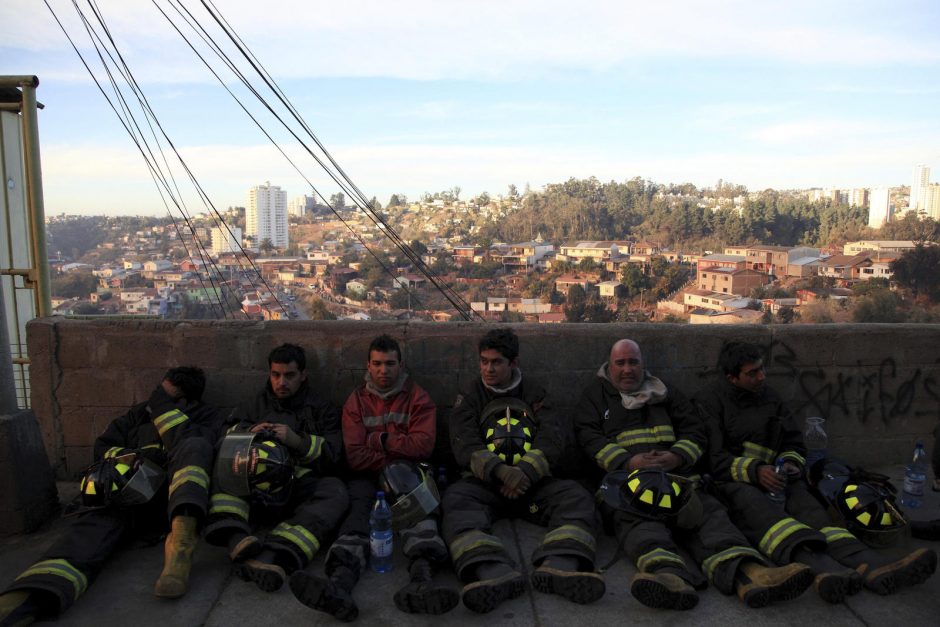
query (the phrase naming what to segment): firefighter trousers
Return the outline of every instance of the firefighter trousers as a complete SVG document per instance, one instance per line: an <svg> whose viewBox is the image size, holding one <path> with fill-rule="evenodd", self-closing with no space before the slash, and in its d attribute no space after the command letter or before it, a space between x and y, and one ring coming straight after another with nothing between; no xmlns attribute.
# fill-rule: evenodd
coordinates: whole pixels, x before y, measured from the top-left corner
<svg viewBox="0 0 940 627"><path fill-rule="evenodd" d="M778 504L771 501L760 487L745 483L731 483L719 484L718 489L737 525L752 544L775 563L785 564L793 561L793 553L796 548L802 546L814 551L827 553L834 559L847 567L854 568L864 563L880 562L875 554L846 529L832 523L829 514L804 481L798 480L788 484L786 503Z"/></svg>
<svg viewBox="0 0 940 627"><path fill-rule="evenodd" d="M493 523L501 517L518 518L549 528L532 557L532 563L537 566L547 557L555 555L577 558L583 570L594 570L596 515L593 497L579 483L547 476L536 483L520 498L513 501L502 496L498 485L484 482L474 477L468 477L448 486L443 503L443 535L451 554L458 577L465 582L474 580L474 569L470 567L483 562L500 562L515 567L515 563L500 538L492 533Z"/></svg>
<svg viewBox="0 0 940 627"><path fill-rule="evenodd" d="M264 546L292 558L294 569L301 569L314 557L323 541L337 528L347 511L349 503L348 493L342 481L334 477L315 477L310 473L293 480L290 497L283 506L268 506L219 491L214 491L210 499L209 520L206 530L206 539L210 544L226 545L234 533L250 534L256 525L274 525L265 538Z"/></svg>
<svg viewBox="0 0 940 627"><path fill-rule="evenodd" d="M673 522L653 520L622 511L614 512L615 535L622 550L635 564L639 571L652 573L664 569L670 569L696 588L704 588L706 582L696 568L689 568L679 552L679 546L687 550L707 578L725 595L734 592L734 576L742 561L753 561L763 564L767 563L763 556L750 546L745 537L732 523L726 510L717 499L697 488L696 492L702 507L702 516L700 520Z"/></svg>

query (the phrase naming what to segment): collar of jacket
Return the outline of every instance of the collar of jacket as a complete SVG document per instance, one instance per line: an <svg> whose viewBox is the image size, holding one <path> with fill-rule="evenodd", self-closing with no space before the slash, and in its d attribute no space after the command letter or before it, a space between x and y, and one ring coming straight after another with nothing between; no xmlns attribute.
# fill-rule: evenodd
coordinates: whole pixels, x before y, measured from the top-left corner
<svg viewBox="0 0 940 627"><path fill-rule="evenodd" d="M305 379L295 394L285 399L278 398L274 393L269 381L266 385L266 396L271 404L280 409L288 411L298 411L306 404L307 398L310 391L309 383Z"/></svg>
<svg viewBox="0 0 940 627"><path fill-rule="evenodd" d="M503 388L499 388L487 385L481 378L480 380L483 386L492 393L499 395L505 395L511 392L520 385L522 379L522 375L521 371L518 367L514 367L512 372L513 376L509 384Z"/></svg>
<svg viewBox="0 0 940 627"><path fill-rule="evenodd" d="M608 367L608 361L601 365L596 374L612 392L620 396L622 406L626 409L638 409L648 404L652 405L662 402L669 394L664 382L644 369L644 379L639 389L633 392L625 392L618 389L609 378Z"/></svg>
<svg viewBox="0 0 940 627"><path fill-rule="evenodd" d="M369 372L367 371L364 377L366 391L384 400L386 400L400 393L403 389L408 376L406 372L402 371L398 379L392 387L388 390L383 392L377 388L372 380Z"/></svg>
<svg viewBox="0 0 940 627"><path fill-rule="evenodd" d="M758 392L753 392L737 386L730 382L727 377L723 377L719 382L724 394L734 401L741 403L752 404L761 402L767 398L768 390L766 382Z"/></svg>

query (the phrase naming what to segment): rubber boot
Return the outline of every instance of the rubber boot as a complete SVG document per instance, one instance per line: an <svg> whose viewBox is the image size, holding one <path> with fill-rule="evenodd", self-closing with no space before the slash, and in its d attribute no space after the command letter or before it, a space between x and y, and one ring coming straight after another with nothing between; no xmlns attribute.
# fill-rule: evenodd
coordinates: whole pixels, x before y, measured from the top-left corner
<svg viewBox="0 0 940 627"><path fill-rule="evenodd" d="M407 613L438 615L449 611L456 607L460 600L459 595L455 589L444 586L436 586L433 582L433 569L430 561L424 558L417 558L409 565L410 582L395 593L394 602L398 609Z"/></svg>
<svg viewBox="0 0 940 627"><path fill-rule="evenodd" d="M26 590L17 590L0 594L0 627L17 627L32 624L37 620L39 613L39 608L32 598L30 592Z"/></svg>
<svg viewBox="0 0 940 627"><path fill-rule="evenodd" d="M657 609L691 610L697 605L699 598L694 588L677 574L662 572L655 573L639 572L631 579L630 590L632 596L645 606Z"/></svg>
<svg viewBox="0 0 940 627"><path fill-rule="evenodd" d="M289 586L295 597L302 603L312 609L326 613L343 622L351 622L358 617L358 608L352 597L352 591L358 581L359 576L356 571L345 566L341 565L335 568L328 578L315 576L303 570L298 570L290 577Z"/></svg>
<svg viewBox="0 0 940 627"><path fill-rule="evenodd" d="M157 597L166 598L179 598L185 594L191 569L194 550L198 541L196 517L179 515L172 518L171 531L165 542L165 560L163 570L155 585L154 592Z"/></svg>
<svg viewBox="0 0 940 627"><path fill-rule="evenodd" d="M257 536L240 533L234 533L230 538L228 543L229 555L231 561L237 563L245 561L247 559L255 557L263 550L263 545Z"/></svg>
<svg viewBox="0 0 940 627"><path fill-rule="evenodd" d="M256 558L248 559L234 565L234 573L244 581L253 581L260 590L267 592L274 592L280 589L287 578L287 574L283 566L277 563L277 555L273 550L265 549Z"/></svg>
<svg viewBox="0 0 940 627"><path fill-rule="evenodd" d="M606 589L604 581L600 574L587 571L578 571L578 558L559 556L550 556L533 573L531 577L532 587L543 593L556 594L570 601L580 604L588 604L598 600L604 596Z"/></svg>
<svg viewBox="0 0 940 627"><path fill-rule="evenodd" d="M870 551L872 558L868 563L869 567L864 576L864 586L875 593L882 595L892 594L900 589L924 582L936 571L937 563L937 555L934 550L925 548L918 548L902 558L886 563L886 559L875 553Z"/></svg>
<svg viewBox="0 0 940 627"><path fill-rule="evenodd" d="M814 577L811 568L805 564L793 563L780 567L769 567L757 562L748 561L741 564L735 575L735 588L738 598L749 608L760 608L774 602L790 600L799 596L812 585Z"/></svg>
<svg viewBox="0 0 940 627"><path fill-rule="evenodd" d="M857 570L842 565L826 553L814 551L804 547L800 547L793 552L792 559L810 566L815 574L814 587L821 599L828 603L834 604L841 603L847 596L857 593L860 588L860 576Z"/></svg>
<svg viewBox="0 0 940 627"><path fill-rule="evenodd" d="M487 613L491 611L504 601L516 598L522 595L525 590L525 579L523 575L507 564L500 562L483 562L476 567L477 580L464 586L462 593L463 604L472 611L479 613Z"/></svg>

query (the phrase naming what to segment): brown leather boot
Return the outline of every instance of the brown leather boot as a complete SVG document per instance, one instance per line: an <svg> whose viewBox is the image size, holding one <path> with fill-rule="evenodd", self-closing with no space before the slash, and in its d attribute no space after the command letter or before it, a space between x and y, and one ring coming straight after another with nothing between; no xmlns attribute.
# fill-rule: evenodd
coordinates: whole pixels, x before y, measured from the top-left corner
<svg viewBox="0 0 940 627"><path fill-rule="evenodd" d="M632 578L630 592L639 602L648 607L660 609L690 610L697 605L699 598L694 588L679 576L671 573L651 573L639 572Z"/></svg>
<svg viewBox="0 0 940 627"><path fill-rule="evenodd" d="M793 563L780 567L768 567L756 562L744 562L740 567L736 576L736 594L748 607L755 608L763 607L773 602L794 599L805 591L813 582L813 575L810 567L800 563Z"/></svg>
<svg viewBox="0 0 940 627"><path fill-rule="evenodd" d="M163 570L155 585L154 592L156 596L164 598L178 598L184 595L187 589L188 581L192 563L193 552L198 541L197 528L197 521L195 517L179 515L173 518L171 525L171 533L167 536L165 544L165 561Z"/></svg>

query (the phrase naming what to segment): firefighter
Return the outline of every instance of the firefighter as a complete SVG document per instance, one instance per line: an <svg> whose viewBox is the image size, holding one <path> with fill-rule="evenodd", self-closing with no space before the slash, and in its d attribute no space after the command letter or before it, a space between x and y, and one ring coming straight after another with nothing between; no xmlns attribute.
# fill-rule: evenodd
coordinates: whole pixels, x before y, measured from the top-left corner
<svg viewBox="0 0 940 627"><path fill-rule="evenodd" d="M734 526L720 503L698 487L700 476L695 472L706 446L704 426L688 399L645 370L641 350L633 340L621 339L612 346L609 358L583 392L574 423L580 446L607 476L601 484L619 546L640 570L631 581L631 593L640 603L653 608L687 610L698 604L696 589L705 588L708 579L724 594L736 593L748 607L761 607L775 601L795 598L811 584L809 569L801 564L773 569ZM707 580L694 568L689 568L677 550L680 542L701 566Z"/></svg>
<svg viewBox="0 0 940 627"><path fill-rule="evenodd" d="M551 477L551 468L561 454L559 428L556 415L551 411L544 389L529 378L524 378L518 366L519 340L510 329L491 329L478 344L480 377L462 389L454 404L450 419L451 446L457 463L468 476L450 486L443 497L443 531L459 578L465 583L461 600L470 610L481 613L491 611L502 602L522 595L526 582L500 538L492 533L492 523L501 516L518 517L550 528L533 554L532 586L540 592L553 593L577 603L590 603L604 596L604 580L594 571L595 545L595 507L591 495L576 482Z"/></svg>
<svg viewBox="0 0 940 627"><path fill-rule="evenodd" d="M722 349L719 359L720 379L697 392L694 400L708 425L710 441L709 464L720 497L725 501L737 524L748 538L765 556L778 563L796 561L810 565L816 574L814 585L821 599L836 604L863 587L882 595L890 594L901 588L925 581L936 569L937 556L933 550L918 549L898 559L870 549L847 528L834 524L803 478L805 459L801 431L795 427L793 417L775 391L765 383L763 352L757 345L741 342L729 342ZM785 494L783 503L775 503L768 499L767 493ZM774 472L777 459L784 461L785 476Z"/></svg>
<svg viewBox="0 0 940 627"><path fill-rule="evenodd" d="M348 508L348 496L342 481L330 475L336 470L342 451L339 417L334 407L314 393L307 380L305 351L298 345L284 344L272 350L268 356L269 371L267 384L251 403L238 409L230 420L229 434L257 434L286 448L292 468L289 479L280 484L264 482L247 495L234 493L216 481L211 495L206 540L213 545L226 546L236 574L245 581L252 581L262 590L272 592L280 589L289 575L307 565L317 552L323 539L335 529ZM263 540L252 531L259 524L274 526Z"/></svg>
<svg viewBox="0 0 940 627"><path fill-rule="evenodd" d="M350 510L339 531L339 537L328 552L325 567L326 578L306 571L295 572L290 581L291 590L303 604L345 621L355 620L359 613L351 592L367 566L369 553L369 516L378 486L384 489L392 505L395 524L402 541L404 554L409 560L410 583L395 593L393 602L402 612L440 614L454 608L459 600L456 590L433 584L432 573L449 555L439 534L436 510L437 498L412 519L400 512L406 501L416 505L427 500L406 498L426 482L423 470L402 461L420 462L429 459L434 449L436 434L436 407L427 392L411 379L404 370L399 343L387 335L379 335L369 346L364 382L351 393L343 407L342 430L348 465L353 474L347 484L350 498Z"/></svg>
<svg viewBox="0 0 940 627"><path fill-rule="evenodd" d="M200 401L206 383L202 369L176 366L167 372L146 403L135 404L122 416L112 421L103 434L94 441L95 462L81 483L81 505L59 539L40 560L18 576L0 598L0 625L26 625L38 619L55 618L70 607L95 579L107 558L124 542L132 538L159 538L166 530L167 516L171 530L166 537L164 566L155 586L156 596L175 599L186 592L199 527L205 518L209 494L209 473L213 452L212 442L221 425L218 411Z"/></svg>

